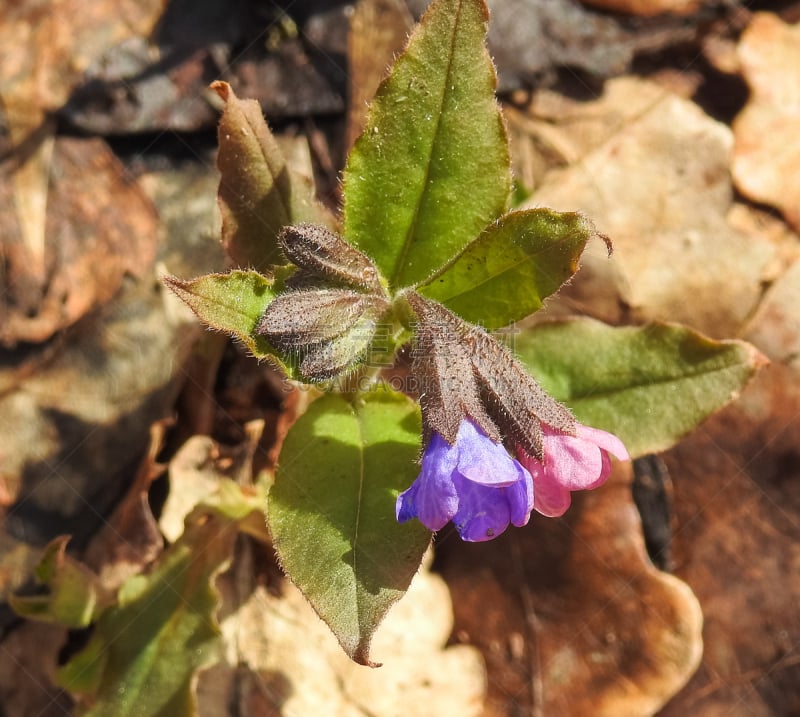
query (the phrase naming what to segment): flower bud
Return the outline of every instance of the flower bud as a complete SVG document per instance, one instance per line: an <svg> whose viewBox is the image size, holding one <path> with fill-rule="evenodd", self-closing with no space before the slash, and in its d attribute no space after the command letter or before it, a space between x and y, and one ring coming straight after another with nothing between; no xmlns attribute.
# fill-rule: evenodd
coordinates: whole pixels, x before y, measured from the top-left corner
<svg viewBox="0 0 800 717"><path fill-rule="evenodd" d="M301 224L284 227L278 238L279 244L289 260L299 268L299 282L307 285L309 276L323 278L333 283L345 285L362 290L384 294L377 270L371 259L336 234L321 226L310 224Z"/></svg>
<svg viewBox="0 0 800 717"><path fill-rule="evenodd" d="M256 328L256 333L263 336L276 348L300 355L299 370L304 377L312 381L326 380L351 368L360 360L371 343L377 323L390 306L384 297L342 289L314 289L316 290L291 291L276 297L267 308Z"/></svg>

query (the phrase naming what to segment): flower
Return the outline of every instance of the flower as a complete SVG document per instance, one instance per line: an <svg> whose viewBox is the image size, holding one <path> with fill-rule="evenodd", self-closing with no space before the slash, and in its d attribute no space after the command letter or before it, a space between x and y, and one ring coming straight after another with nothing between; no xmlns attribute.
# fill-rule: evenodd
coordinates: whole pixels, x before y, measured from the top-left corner
<svg viewBox="0 0 800 717"><path fill-rule="evenodd" d="M529 455L523 449L517 448L521 464L531 473L535 487L534 509L544 515L552 517L562 516L571 504L570 491L596 488L606 481L611 471L610 454L621 460L629 460L629 454L620 440L610 433L576 423L576 436L567 435L543 423L543 462Z"/></svg>
<svg viewBox="0 0 800 717"><path fill-rule="evenodd" d="M517 527L527 523L534 504L533 485L531 474L500 445L493 441L468 418L460 423L455 442L451 446L439 433L433 433L423 455L420 474L411 487L399 495L396 505L397 520L402 523L416 517L430 530L437 531L452 519L463 541L486 541L500 535L511 521Z"/></svg>

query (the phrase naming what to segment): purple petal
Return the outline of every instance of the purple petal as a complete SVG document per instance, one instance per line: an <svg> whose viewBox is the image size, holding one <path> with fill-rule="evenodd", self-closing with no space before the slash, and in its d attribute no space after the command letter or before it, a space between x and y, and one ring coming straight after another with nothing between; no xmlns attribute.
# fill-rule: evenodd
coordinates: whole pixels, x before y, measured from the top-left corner
<svg viewBox="0 0 800 717"><path fill-rule="evenodd" d="M501 534L507 527L510 521L510 508L506 488L498 488L488 487L456 475L454 480L459 496L459 509L453 517L453 521L462 539L466 541L477 542L489 540Z"/></svg>
<svg viewBox="0 0 800 717"><path fill-rule="evenodd" d="M527 524L529 520L531 512L534 506L534 483L531 474L520 464L517 465L523 478L516 483L500 490L506 492L510 507L510 518L512 523L517 527L521 527Z"/></svg>
<svg viewBox="0 0 800 717"><path fill-rule="evenodd" d="M441 529L455 514L459 505L459 497L453 484L453 478L457 456L457 451L454 446L450 446L440 435L434 434L423 456L421 472L410 488L399 495L396 504L396 514L398 522L404 522L416 516L428 529L435 531Z"/></svg>
<svg viewBox="0 0 800 717"><path fill-rule="evenodd" d="M488 486L507 486L515 483L521 479L518 462L510 457L503 446L496 443L489 438L469 420L464 420L460 425L456 442L458 450L458 470L461 475L476 483Z"/></svg>

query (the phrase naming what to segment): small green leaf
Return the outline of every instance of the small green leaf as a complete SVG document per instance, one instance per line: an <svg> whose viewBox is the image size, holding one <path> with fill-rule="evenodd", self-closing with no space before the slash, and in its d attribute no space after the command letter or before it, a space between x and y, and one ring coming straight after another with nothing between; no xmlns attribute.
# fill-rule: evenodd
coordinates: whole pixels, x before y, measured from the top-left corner
<svg viewBox="0 0 800 717"><path fill-rule="evenodd" d="M69 537L63 536L53 540L46 548L36 569L37 580L49 589L46 594L27 596L9 595L9 604L18 615L31 619L58 624L71 628L82 628L87 626L108 602L108 597L102 589L96 576L85 566L69 557L65 552Z"/></svg>
<svg viewBox="0 0 800 717"><path fill-rule="evenodd" d="M410 485L419 471L420 421L417 404L399 394L381 390L364 395L355 406L339 395L329 394L315 401L288 433L281 452L276 480L268 498L268 521L283 568L334 633L348 655L357 662L370 665L369 650L372 635L390 607L402 597L420 563L431 534L415 521L400 526L395 520L395 502L399 493Z"/></svg>
<svg viewBox="0 0 800 717"><path fill-rule="evenodd" d="M258 358L269 358L276 361L274 352L265 338L255 333L255 328L268 305L275 297L270 279L254 271L235 270L229 273L204 275L191 280L182 280L169 276L163 278L164 283L193 310L200 320L212 328L228 333L240 340Z"/></svg>
<svg viewBox="0 0 800 717"><path fill-rule="evenodd" d="M350 153L344 179L344 236L373 259L393 289L420 282L449 260L507 209L511 184L506 131L494 96L495 72L484 43L489 11L482 0L434 0L372 103L365 130Z"/></svg>
<svg viewBox="0 0 800 717"><path fill-rule="evenodd" d="M715 341L685 327L659 323L638 327L612 327L587 318L563 322L543 323L517 334L515 347L519 357L530 371L554 397L567 404L581 422L614 433L624 442L632 457L665 450L736 396L754 373L767 359L752 346L742 341Z"/></svg>
<svg viewBox="0 0 800 717"><path fill-rule="evenodd" d="M149 575L130 578L119 591L119 603L102 614L86 647L59 671L59 683L71 692L88 693L87 707L77 714L94 717L177 717L195 714L192 680L196 670L210 663L217 655L219 629L213 615L218 601L211 582L230 558L238 526L214 512L189 527L180 540L161 556L157 568Z"/></svg>
<svg viewBox="0 0 800 717"><path fill-rule="evenodd" d="M505 326L540 309L545 298L554 292L576 272L579 258L587 242L596 232L591 222L581 213L565 213L543 208L509 213L491 225L454 260L418 289L419 293L443 304L466 320L490 330Z"/></svg>
<svg viewBox="0 0 800 717"><path fill-rule="evenodd" d="M211 86L226 102L218 129L219 150L217 162L220 173L218 200L222 218L222 240L227 252L238 265L268 272L273 265L286 263L277 243L277 235L283 226L304 221L326 223L326 212L314 199L314 188L302 178L293 174L265 121L258 101L238 99L226 82L216 81Z"/></svg>

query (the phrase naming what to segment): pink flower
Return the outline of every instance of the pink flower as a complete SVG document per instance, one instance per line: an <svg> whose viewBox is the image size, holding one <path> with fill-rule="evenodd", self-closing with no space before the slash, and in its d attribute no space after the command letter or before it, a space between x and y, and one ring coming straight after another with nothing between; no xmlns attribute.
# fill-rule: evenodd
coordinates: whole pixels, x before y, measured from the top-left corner
<svg viewBox="0 0 800 717"><path fill-rule="evenodd" d="M576 423L576 436L566 435L543 423L543 463L529 455L523 449L517 448L521 463L531 474L534 484L534 509L544 515L552 517L562 516L571 504L570 491L592 489L603 484L611 473L611 463L609 454L620 460L630 460L629 454L620 440L610 433Z"/></svg>

